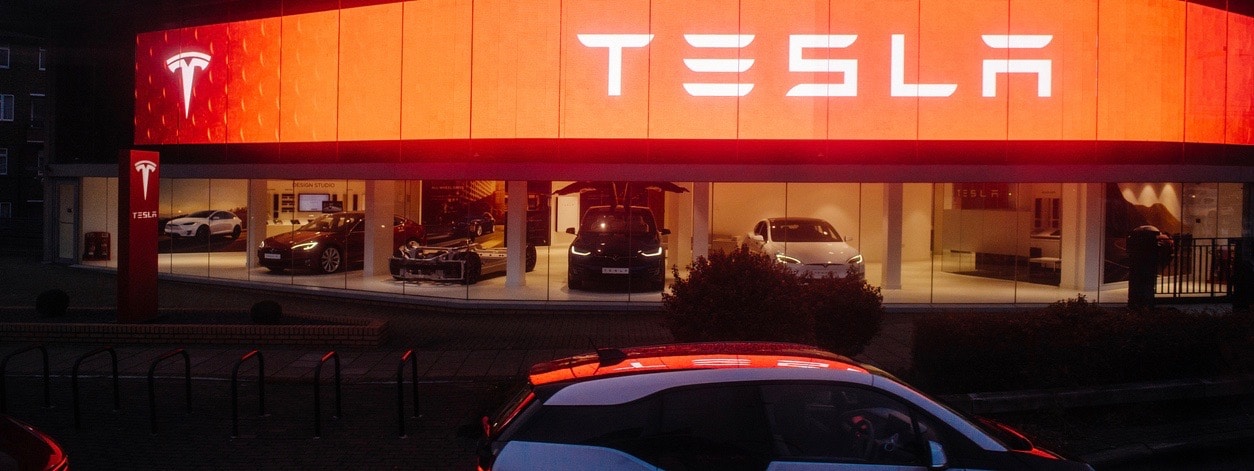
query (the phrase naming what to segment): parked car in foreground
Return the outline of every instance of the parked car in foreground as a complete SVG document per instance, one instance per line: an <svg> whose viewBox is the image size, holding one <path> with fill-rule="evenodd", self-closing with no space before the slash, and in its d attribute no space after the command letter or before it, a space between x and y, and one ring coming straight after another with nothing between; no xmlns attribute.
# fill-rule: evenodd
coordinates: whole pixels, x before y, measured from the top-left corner
<svg viewBox="0 0 1254 471"><path fill-rule="evenodd" d="M665 251L659 236L669 234L670 230L658 228L652 211L648 207L615 205L617 206L594 206L587 209L581 220L579 229L569 228L565 232L577 235L568 251L568 286L572 289L584 289L589 283L612 283L644 286L652 290L662 290L665 280Z"/></svg>
<svg viewBox="0 0 1254 471"><path fill-rule="evenodd" d="M290 232L285 232L265 239L257 249L258 263L271 271L278 272L287 269L309 269L323 273L333 273L364 261L365 232L366 228L364 211L326 213ZM407 218L393 215L393 247L412 242L422 244L425 240L425 233L421 225Z"/></svg>
<svg viewBox="0 0 1254 471"><path fill-rule="evenodd" d="M819 277L832 276L843 278L847 276L862 277L865 273L862 255L846 241L832 225L823 219L793 217L789 218L770 218L759 221L744 240L750 249L771 255L801 276Z"/></svg>
<svg viewBox="0 0 1254 471"><path fill-rule="evenodd" d="M65 471L69 469L68 457L58 443L48 435L35 428L8 415L0 415L0 470Z"/></svg>
<svg viewBox="0 0 1254 471"><path fill-rule="evenodd" d="M237 239L242 231L242 220L232 212L219 210L204 210L191 213L187 215L169 220L165 225L165 233L173 238L188 237L194 237L207 240L211 236L225 235Z"/></svg>
<svg viewBox="0 0 1254 471"><path fill-rule="evenodd" d="M1093 470L1088 466L1034 446L1020 434L995 422L968 418L921 393L875 367L805 345L779 343L737 342L680 344L605 350L534 365L524 383L513 393L496 414L482 419L484 438L478 451L479 469L496 471L597 469L602 470L897 470L982 469Z"/></svg>
<svg viewBox="0 0 1254 471"><path fill-rule="evenodd" d="M394 279L401 281L431 281L448 282L453 281L468 285L476 283L485 276L506 273L508 259L506 247L485 248L480 244L467 240L462 244L451 246L428 247L414 242L401 246L389 261L389 268ZM537 261L537 253L534 246L526 245L524 267L526 272L534 271Z"/></svg>

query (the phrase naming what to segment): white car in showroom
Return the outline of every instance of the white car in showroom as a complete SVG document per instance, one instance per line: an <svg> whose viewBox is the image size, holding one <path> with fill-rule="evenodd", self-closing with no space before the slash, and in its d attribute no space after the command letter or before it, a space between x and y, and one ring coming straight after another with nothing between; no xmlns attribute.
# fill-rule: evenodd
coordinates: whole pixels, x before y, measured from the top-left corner
<svg viewBox="0 0 1254 471"><path fill-rule="evenodd" d="M172 219L165 224L165 233L173 238L190 237L202 238L206 239L211 236L226 235L237 239L242 231L242 220L230 211L216 210L204 210L191 213L185 216Z"/></svg>
<svg viewBox="0 0 1254 471"><path fill-rule="evenodd" d="M759 221L751 232L746 235L744 242L750 249L773 256L799 275L820 278L826 276L842 278L849 276L858 277L864 276L863 256L828 222L817 218L789 217L785 218L769 218Z"/></svg>

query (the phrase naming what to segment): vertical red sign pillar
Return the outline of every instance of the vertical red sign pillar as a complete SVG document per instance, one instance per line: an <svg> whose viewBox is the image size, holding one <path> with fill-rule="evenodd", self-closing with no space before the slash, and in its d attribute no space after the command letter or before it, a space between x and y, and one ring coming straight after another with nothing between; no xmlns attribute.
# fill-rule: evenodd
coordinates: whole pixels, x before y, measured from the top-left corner
<svg viewBox="0 0 1254 471"><path fill-rule="evenodd" d="M157 318L157 235L159 152L130 150L123 152L119 159L119 219L117 319L119 323L138 323Z"/></svg>

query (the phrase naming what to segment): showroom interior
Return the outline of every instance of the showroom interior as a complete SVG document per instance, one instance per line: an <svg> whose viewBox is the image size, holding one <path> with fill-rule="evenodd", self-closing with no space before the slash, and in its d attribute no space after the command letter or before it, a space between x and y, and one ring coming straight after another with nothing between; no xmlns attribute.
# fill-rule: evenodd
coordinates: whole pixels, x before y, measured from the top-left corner
<svg viewBox="0 0 1254 471"><path fill-rule="evenodd" d="M865 278L891 304L1041 304L1081 296L1102 303L1127 302L1127 233L1144 225L1203 248L1206 258L1231 260L1230 239L1253 235L1249 183L1254 181L1254 18L1211 2L985 1L712 1L690 6L652 0L497 2L463 0L314 3L268 0L250 8L200 15L188 10L136 34L133 55L133 100L130 148L160 153L159 225L205 210L230 211L239 227L203 238L159 235L159 272L175 278L451 304L657 306L666 288L630 282L571 287L574 229L588 208L608 204L647 207L656 220L668 282L696 258L752 241L756 224L771 217L825 220L860 257ZM80 163L53 165L45 188L54 261L113 269L118 261L118 165ZM263 266L262 244L294 235L323 215L361 211L363 223L342 267L330 273ZM503 264L473 282L398 279L391 266L404 220L423 227L430 247L471 243ZM1215 293L1231 280L1213 272L1200 277Z"/></svg>
<svg viewBox="0 0 1254 471"><path fill-rule="evenodd" d="M1127 285L1122 240L1137 225L1152 224L1169 234L1188 234L1197 239L1240 237L1244 210L1244 184L1227 183L878 183L676 182L685 192L644 191L661 227L671 231L664 238L666 264L682 275L695 256L732 249L745 242L757 221L768 218L805 217L826 219L865 259L867 282L882 289L886 304L1035 304L1082 296L1099 302L1126 303ZM377 233L374 258L333 273L305 270L270 271L258 264L256 247L266 238L294 230L323 214L323 201L339 201L330 210L364 211L369 222L375 206L435 229L455 206L457 215L486 213L497 223L477 236L467 232L441 238L430 232L432 245L456 245L471 240L482 248L506 250L508 185L501 180L269 180L162 178L160 194L162 222L209 208L238 214L244 229L239 238L218 234L207 239L160 237L159 273L185 278L363 292L422 300L510 301L656 304L662 291L624 283L573 289L567 285L567 254L574 236L564 231L575 226L596 192L557 194L573 181L529 182L522 186L529 216L528 242L537 248L537 267L513 281L507 273L486 276L476 282L395 280L385 260L397 255L388 225L367 224L367 231ZM116 267L116 252L100 255L87 245L90 233L117 233L116 178L84 177L81 188L81 221L60 240L64 256L87 266ZM885 191L900 191L899 217L884 209L895 200ZM890 232L901 240L896 260L888 255ZM885 269L885 263L898 263L896 281ZM886 227L895 218L897 230ZM1107 213L1137 216L1106 217Z"/></svg>

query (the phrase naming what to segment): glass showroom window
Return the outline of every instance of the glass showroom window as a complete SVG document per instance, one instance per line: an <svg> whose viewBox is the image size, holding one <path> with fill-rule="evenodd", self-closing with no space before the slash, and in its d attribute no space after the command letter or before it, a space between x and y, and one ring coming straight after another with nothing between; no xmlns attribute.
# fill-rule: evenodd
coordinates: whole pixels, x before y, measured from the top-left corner
<svg viewBox="0 0 1254 471"><path fill-rule="evenodd" d="M10 49L7 47L0 47L0 69L8 69L10 66Z"/></svg>
<svg viewBox="0 0 1254 471"><path fill-rule="evenodd" d="M0 175L8 175L8 148L0 148Z"/></svg>

